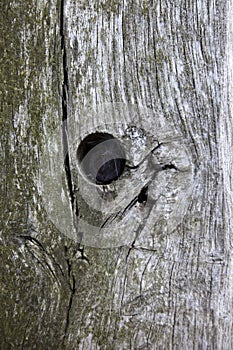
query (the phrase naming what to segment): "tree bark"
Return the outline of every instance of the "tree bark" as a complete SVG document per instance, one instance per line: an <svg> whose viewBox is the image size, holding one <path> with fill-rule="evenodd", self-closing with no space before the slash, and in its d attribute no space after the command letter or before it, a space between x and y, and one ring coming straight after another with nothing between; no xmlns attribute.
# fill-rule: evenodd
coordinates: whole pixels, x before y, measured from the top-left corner
<svg viewBox="0 0 233 350"><path fill-rule="evenodd" d="M232 141L232 60L232 1L197 0L157 1L95 1L89 3L70 0L53 2L16 0L10 3L4 0L0 4L2 38L1 83L1 215L0 336L1 349L146 349L233 349L233 305L232 216L233 188L231 172L233 148ZM121 177L110 185L101 186L88 182L80 169L77 154L78 147L86 136L96 132L110 133L122 143L126 153L126 168Z"/></svg>

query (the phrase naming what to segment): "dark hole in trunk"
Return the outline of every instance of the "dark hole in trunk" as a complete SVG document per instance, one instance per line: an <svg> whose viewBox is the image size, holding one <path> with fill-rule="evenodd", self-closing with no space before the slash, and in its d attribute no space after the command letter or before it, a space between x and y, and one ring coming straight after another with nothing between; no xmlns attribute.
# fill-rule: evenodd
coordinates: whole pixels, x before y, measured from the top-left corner
<svg viewBox="0 0 233 350"><path fill-rule="evenodd" d="M94 183L98 185L106 185L118 179L122 174L124 170L125 166L125 152L123 146L120 141L116 139L113 135L106 133L94 133L85 137L80 144L77 151L77 156L79 165L82 172L84 176Z"/></svg>

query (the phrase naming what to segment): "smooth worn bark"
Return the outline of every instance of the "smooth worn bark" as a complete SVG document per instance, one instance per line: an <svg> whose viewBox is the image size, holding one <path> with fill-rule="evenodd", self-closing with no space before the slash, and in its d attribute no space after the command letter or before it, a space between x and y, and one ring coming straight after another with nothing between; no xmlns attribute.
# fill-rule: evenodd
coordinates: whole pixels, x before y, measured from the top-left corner
<svg viewBox="0 0 233 350"><path fill-rule="evenodd" d="M233 302L232 219L233 187L231 173L233 148L232 139L232 32L232 1L199 0L135 1L40 1L2 0L0 6L1 22L1 130L1 210L0 339L1 349L119 349L220 349L229 350L233 348ZM126 167L119 179L105 186L91 183L83 172L84 167L77 152L80 143L86 136L95 132L112 134L125 148ZM114 148L111 143L102 149L95 148L92 159L101 151L106 156ZM95 174L95 169L88 164L88 169Z"/></svg>

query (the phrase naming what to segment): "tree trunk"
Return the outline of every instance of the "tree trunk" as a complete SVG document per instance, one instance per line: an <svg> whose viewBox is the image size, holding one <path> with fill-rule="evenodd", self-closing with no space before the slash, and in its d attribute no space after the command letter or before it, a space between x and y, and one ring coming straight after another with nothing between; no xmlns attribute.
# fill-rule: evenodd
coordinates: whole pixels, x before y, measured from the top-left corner
<svg viewBox="0 0 233 350"><path fill-rule="evenodd" d="M227 349L233 349L233 317L232 205L233 201L231 167L233 161L232 126L232 32L233 5L231 0L123 1L67 1L2 0L0 5L2 38L1 77L1 214L0 335L1 349L115 349ZM117 166L113 169L119 175L109 184L95 183L101 165L110 167L113 155L124 153L124 170L120 175ZM95 145L87 155L83 153L87 143L82 147L89 134ZM96 145L96 137L104 137L105 141Z"/></svg>

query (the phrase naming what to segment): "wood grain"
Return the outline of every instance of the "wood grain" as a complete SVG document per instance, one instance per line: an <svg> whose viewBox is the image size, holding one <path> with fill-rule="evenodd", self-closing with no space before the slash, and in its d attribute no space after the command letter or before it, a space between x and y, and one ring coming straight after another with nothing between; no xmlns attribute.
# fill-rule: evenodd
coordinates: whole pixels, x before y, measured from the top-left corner
<svg viewBox="0 0 233 350"><path fill-rule="evenodd" d="M232 319L229 315L232 302L232 294L230 290L232 258L231 251L231 235L226 207L225 186L230 170L222 171L229 159L222 147L222 126L223 118L228 129L233 124L223 110L227 103L226 92L228 81L223 78L223 72L229 70L225 58L229 39L226 34L228 10L227 3L211 1L145 2L106 2L80 5L68 0L66 5L67 21L67 39L69 50L70 92L70 116L75 119L81 138L91 131L101 129L107 131L115 126L115 135L122 139L124 135L120 135L119 124L127 127L133 125L140 129L147 118L148 123L144 130L160 141L167 140L169 145L163 152L158 149L159 162L171 161L174 135L181 139L177 144L175 156L184 149L182 158L190 159L189 170L193 175L183 183L192 187L190 198L187 188L183 187L184 195L175 202L175 208L181 203L186 203L185 211L179 221L170 214L172 205L161 205L161 222L157 222L159 204L155 201L140 230L140 234L130 240L127 234L134 231L135 221L126 230L127 246L108 256L106 263L111 265L116 258L116 268L105 291L98 290L101 312L91 310L90 315L96 315L101 341L93 339L93 331L88 332L83 343L84 348L112 347L116 349L129 349L231 348ZM97 111L106 104L123 106L136 105L137 113L86 113L82 110ZM173 191L181 186L184 173L177 175L171 170L171 186L167 175L163 186L160 178L154 185L161 195L169 184ZM133 180L123 192L137 194ZM78 334L86 331L85 321ZM105 301L106 295L113 299L110 304ZM80 324L74 316L71 323ZM151 198L155 188L151 184ZM80 183L89 193L86 184ZM90 329L94 329L95 318ZM158 125L162 119L163 128ZM171 198L167 194L166 203ZM111 315L105 315L108 309ZM144 168L144 175L149 173ZM146 117L149 110L150 118ZM87 304L86 298L82 303ZM133 152L140 153L140 149ZM104 324L108 325L104 331Z"/></svg>
<svg viewBox="0 0 233 350"><path fill-rule="evenodd" d="M233 346L232 308L233 304L232 281L233 270L232 257L232 140L232 7L232 0L123 1L97 0L90 2L69 0L53 2L15 0L10 4L4 0L0 4L2 41L1 78L1 199L1 231L0 235L2 267L0 277L0 339L1 349L120 349L219 349L230 350ZM96 131L109 133L121 141L126 151L126 163L129 167L117 181L105 188L88 183L79 171L77 149L81 141L89 134ZM138 195L148 186L146 203L138 203Z"/></svg>

